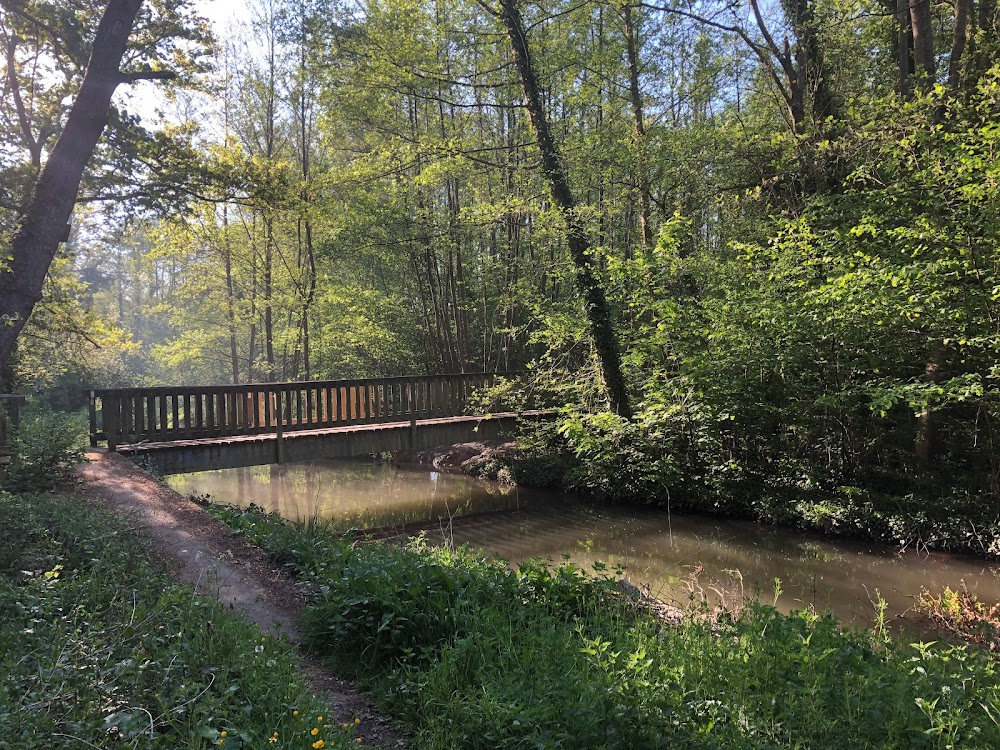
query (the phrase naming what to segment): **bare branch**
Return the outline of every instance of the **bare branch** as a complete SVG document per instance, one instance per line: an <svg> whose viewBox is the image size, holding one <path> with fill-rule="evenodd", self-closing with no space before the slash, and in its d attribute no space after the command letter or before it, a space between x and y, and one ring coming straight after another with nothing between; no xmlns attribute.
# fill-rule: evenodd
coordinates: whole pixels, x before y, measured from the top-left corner
<svg viewBox="0 0 1000 750"><path fill-rule="evenodd" d="M147 80L174 80L178 77L175 72L166 70L156 71L147 69L130 73L120 73L120 79L121 83L126 84Z"/></svg>

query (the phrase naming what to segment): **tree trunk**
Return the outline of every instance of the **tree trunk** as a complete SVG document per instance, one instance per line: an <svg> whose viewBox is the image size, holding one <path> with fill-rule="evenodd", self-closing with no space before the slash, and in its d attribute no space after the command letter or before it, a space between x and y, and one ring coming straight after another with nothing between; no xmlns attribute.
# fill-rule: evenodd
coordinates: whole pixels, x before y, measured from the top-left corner
<svg viewBox="0 0 1000 750"><path fill-rule="evenodd" d="M6 368L17 338L41 295L44 279L60 243L67 238L68 226L84 171L107 123L111 99L117 87L126 80L119 68L142 0L109 0L96 34L86 73L63 130L37 180L26 210L11 244L6 270L0 269L0 371Z"/></svg>
<svg viewBox="0 0 1000 750"><path fill-rule="evenodd" d="M972 12L972 0L956 0L954 18L953 43L950 57L948 82L951 93L958 94L962 84L962 73L963 69L962 60L967 45L970 16Z"/></svg>
<svg viewBox="0 0 1000 750"><path fill-rule="evenodd" d="M506 29L513 49L517 71L523 88L529 117L541 155L542 170L548 182L553 201L565 220L567 229L567 241L576 273L576 283L583 298L591 336L597 355L603 383L613 412L627 419L632 418L626 385L622 371L620 354L605 294L596 277L591 257L591 250L584 226L576 210L576 204L568 183L562 160L545 114L527 42L524 24L514 0L500 0L501 19Z"/></svg>
<svg viewBox="0 0 1000 750"><path fill-rule="evenodd" d="M623 8L624 31L627 50L630 94L633 114L633 123L636 166L636 177L638 184L640 236L641 246L644 251L652 244L652 232L650 223L651 203L648 171L645 159L645 130L643 101L640 88L638 51L639 47L638 29L633 25L632 6L627 3Z"/></svg>
<svg viewBox="0 0 1000 750"><path fill-rule="evenodd" d="M235 285L232 264L232 251L229 230L228 205L223 205L223 234L226 286L227 312L227 320L229 335L231 374L233 384L238 384L240 372L238 351L235 300Z"/></svg>
<svg viewBox="0 0 1000 750"><path fill-rule="evenodd" d="M896 0L897 39L898 86L901 96L908 98L911 92L910 83L912 73L911 60L913 41L911 30L909 6L909 0Z"/></svg>
<svg viewBox="0 0 1000 750"><path fill-rule="evenodd" d="M930 0L912 0L910 7L911 26L913 38L914 60L915 72L919 78L918 85L921 90L927 91L933 86L935 75L935 67L932 19L930 5Z"/></svg>

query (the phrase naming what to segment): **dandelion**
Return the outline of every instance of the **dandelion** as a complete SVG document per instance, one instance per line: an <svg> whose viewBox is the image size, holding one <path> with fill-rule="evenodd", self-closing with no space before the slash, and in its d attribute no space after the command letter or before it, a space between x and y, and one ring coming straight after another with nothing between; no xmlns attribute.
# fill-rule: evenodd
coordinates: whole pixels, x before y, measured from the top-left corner
<svg viewBox="0 0 1000 750"><path fill-rule="evenodd" d="M312 748L314 748L314 750L319 750L324 747L325 747L325 741L321 739L313 743L312 744Z"/></svg>
<svg viewBox="0 0 1000 750"><path fill-rule="evenodd" d="M354 720L354 724L357 725L361 723L361 722L360 718L355 718Z"/></svg>
<svg viewBox="0 0 1000 750"><path fill-rule="evenodd" d="M314 736L318 734L319 733L319 729L317 728L313 728L310 733L310 734Z"/></svg>
<svg viewBox="0 0 1000 750"><path fill-rule="evenodd" d="M347 729L350 725L347 723L345 722L341 724L341 726L343 729Z"/></svg>
<svg viewBox="0 0 1000 750"><path fill-rule="evenodd" d="M323 721L323 717L318 715L316 720L317 722L321 722Z"/></svg>

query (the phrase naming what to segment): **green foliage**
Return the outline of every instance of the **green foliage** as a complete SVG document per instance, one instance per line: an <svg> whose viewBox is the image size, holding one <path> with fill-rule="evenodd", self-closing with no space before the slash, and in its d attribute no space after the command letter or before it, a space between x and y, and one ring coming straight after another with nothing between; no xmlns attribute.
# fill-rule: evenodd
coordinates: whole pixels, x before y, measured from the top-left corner
<svg viewBox="0 0 1000 750"><path fill-rule="evenodd" d="M0 662L5 676L0 692L0 749L9 750L92 747L111 748L307 747L319 737L330 747L356 746L346 731L315 720L326 711L304 688L297 659L287 643L265 636L214 601L172 584L143 557L140 542L119 520L90 510L82 498L45 495L11 495L0 492L0 525L5 532L0 544ZM309 731L318 724L320 731L314 738Z"/></svg>
<svg viewBox="0 0 1000 750"><path fill-rule="evenodd" d="M870 748L988 748L999 742L1000 683L995 658L988 652L957 646L895 643L882 635L844 630L831 618L802 612L785 615L759 605L709 621L694 611L677 624L664 623L624 597L613 580L588 576L573 567L531 563L516 571L467 551L361 544L334 538L318 526L294 526L274 516L216 507L212 511L283 561L308 582L315 599L309 629L318 647L340 664L368 677L390 710L414 724L419 747L438 749L475 748L722 748L833 747Z"/></svg>
<svg viewBox="0 0 1000 750"><path fill-rule="evenodd" d="M10 462L0 468L0 489L11 491L23 491L49 489L72 476L73 470L83 459L86 431L85 416L80 414L71 415L33 409L24 415L12 442Z"/></svg>

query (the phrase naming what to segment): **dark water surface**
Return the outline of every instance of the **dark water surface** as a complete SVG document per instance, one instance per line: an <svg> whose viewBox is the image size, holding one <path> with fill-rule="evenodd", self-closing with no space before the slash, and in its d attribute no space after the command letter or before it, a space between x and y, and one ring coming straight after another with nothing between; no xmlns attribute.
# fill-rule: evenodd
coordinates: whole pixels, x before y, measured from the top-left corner
<svg viewBox="0 0 1000 750"><path fill-rule="evenodd" d="M167 484L183 494L210 495L215 501L245 507L252 503L290 518L327 518L343 529L425 524L430 541L467 542L516 563L534 557L568 558L586 568L596 561L623 568L630 581L647 585L664 600L686 601L692 588L706 591L714 601L721 592L760 592L763 600L774 600L775 579L780 579L779 607L786 610L811 605L851 622L865 625L873 620L876 592L888 602L890 617L907 611L922 587L934 592L965 583L969 589L990 602L1000 600L1000 566L973 559L937 553L904 552L861 542L835 540L747 522L668 514L665 510L620 506L593 507L550 492L506 487L460 475L395 468L387 464L325 460L298 464L220 470L167 477Z"/></svg>

